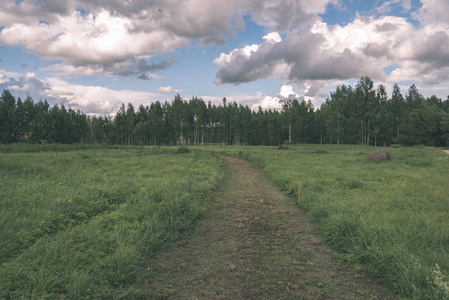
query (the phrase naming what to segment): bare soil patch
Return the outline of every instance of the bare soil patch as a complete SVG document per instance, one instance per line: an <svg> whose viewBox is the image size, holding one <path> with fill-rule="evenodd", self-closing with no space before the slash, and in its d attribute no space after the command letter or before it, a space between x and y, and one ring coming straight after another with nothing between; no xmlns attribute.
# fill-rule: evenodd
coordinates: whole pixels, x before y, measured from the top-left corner
<svg viewBox="0 0 449 300"><path fill-rule="evenodd" d="M159 255L148 262L148 271L145 286L155 298L162 299L393 299L394 297L387 289L367 278L355 267L340 265L333 260L330 248L325 245L314 227L304 213L295 206L293 199L288 197L271 183L260 169L247 161L229 157L223 157L226 175L217 191L213 195L210 208L194 232L190 233L177 247Z"/></svg>

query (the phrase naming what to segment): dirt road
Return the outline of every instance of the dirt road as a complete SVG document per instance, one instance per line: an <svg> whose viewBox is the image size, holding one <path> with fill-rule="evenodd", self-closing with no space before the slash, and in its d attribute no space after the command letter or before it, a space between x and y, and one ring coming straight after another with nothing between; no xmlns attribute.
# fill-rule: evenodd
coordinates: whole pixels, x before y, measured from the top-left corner
<svg viewBox="0 0 449 300"><path fill-rule="evenodd" d="M164 299L394 299L388 290L368 279L356 268L338 265L333 259L331 251L323 242L308 218L294 204L294 200L286 196L268 180L265 174L256 166L244 160L227 157L223 157L226 175L217 191L213 195L210 208L194 232L190 233L178 247L159 255L149 262L146 284L146 288L151 289L155 298Z"/></svg>

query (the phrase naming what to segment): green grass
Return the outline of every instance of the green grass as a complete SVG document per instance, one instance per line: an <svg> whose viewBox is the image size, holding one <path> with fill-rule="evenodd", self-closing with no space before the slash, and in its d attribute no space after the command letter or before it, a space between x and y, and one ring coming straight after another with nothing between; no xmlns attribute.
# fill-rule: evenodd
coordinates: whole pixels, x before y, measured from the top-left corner
<svg viewBox="0 0 449 300"><path fill-rule="evenodd" d="M165 248L193 226L206 208L208 194L216 187L223 165L212 153L196 151L187 152L176 148L121 148L104 147L100 149L74 150L69 146L48 147L44 152L35 152L35 146L28 148L22 146L20 153L3 153L0 157L0 207L3 215L0 221L0 299L56 299L60 298L77 299L124 297L132 298L145 297L145 291L134 290L131 286L143 278L143 261L158 251Z"/></svg>
<svg viewBox="0 0 449 300"><path fill-rule="evenodd" d="M363 265L367 272L383 281L403 297L421 299L434 299L449 298L449 177L447 173L449 169L449 155L435 149L423 147L403 148L389 148L393 160L384 162L371 162L367 160L367 154L385 149L361 146L315 145L296 145L287 150L279 150L275 147L242 147L214 148L215 152L244 157L261 165L275 183L282 187L287 193L294 196L299 206L307 211L312 220L317 223L323 236L344 261Z"/></svg>
<svg viewBox="0 0 449 300"><path fill-rule="evenodd" d="M384 282L403 297L421 299L449 298L449 176L449 156L433 148L419 147L410 148L396 147L389 149L393 160L384 162L368 162L367 154L383 149L363 146L331 145L296 145L287 150L279 150L275 147L219 147L162 148L67 145L13 145L0 148L0 205L2 213L0 220L0 299L32 298L36 299L149 298L145 290L139 290L145 259L166 247L194 225L206 206L208 193L216 187L223 166L213 153L247 158L260 164L274 182L292 196L318 226L325 239L337 253L340 260L364 266L365 271Z"/></svg>

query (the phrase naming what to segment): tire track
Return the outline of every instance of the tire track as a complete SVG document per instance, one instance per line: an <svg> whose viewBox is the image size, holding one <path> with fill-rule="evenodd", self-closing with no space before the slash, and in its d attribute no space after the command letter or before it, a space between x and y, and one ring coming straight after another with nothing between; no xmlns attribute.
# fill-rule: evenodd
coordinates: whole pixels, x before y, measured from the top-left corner
<svg viewBox="0 0 449 300"><path fill-rule="evenodd" d="M394 299L388 290L366 278L359 270L337 264L333 261L331 250L325 245L313 226L304 213L295 206L293 199L286 196L270 182L260 168L247 161L229 157L222 157L225 165L225 177L214 194L209 209L194 232L188 234L178 247L159 255L149 262L146 286L151 292L154 298L165 299Z"/></svg>

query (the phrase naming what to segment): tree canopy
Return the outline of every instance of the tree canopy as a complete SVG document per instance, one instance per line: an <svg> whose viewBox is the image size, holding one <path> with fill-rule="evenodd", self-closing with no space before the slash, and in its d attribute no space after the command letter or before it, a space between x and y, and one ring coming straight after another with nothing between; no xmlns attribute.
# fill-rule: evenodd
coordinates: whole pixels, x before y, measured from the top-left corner
<svg viewBox="0 0 449 300"><path fill-rule="evenodd" d="M88 116L82 112L59 105L50 106L47 101L34 102L29 95L23 102L21 98L16 99L8 90L4 90L0 98L0 140L2 144L17 143L38 143L44 140L53 143L93 143L139 145L165 145L182 144L195 145L209 143L217 143L231 145L278 145L284 143L321 143L379 145L386 146L396 143L410 145L421 144L443 146L449 145L449 97L444 101L435 96L425 99L414 84L410 87L404 97L398 85L394 86L392 96L388 97L385 86L379 85L375 90L373 81L368 77L362 77L354 87L347 85L339 85L329 96L320 108L314 108L310 101L289 100L284 102L281 110L252 111L249 107L234 102L230 103L224 97L221 105L206 103L200 98L194 97L187 101L177 94L172 102L155 102L148 106L134 107L131 103L122 105L114 117L106 116Z"/></svg>

